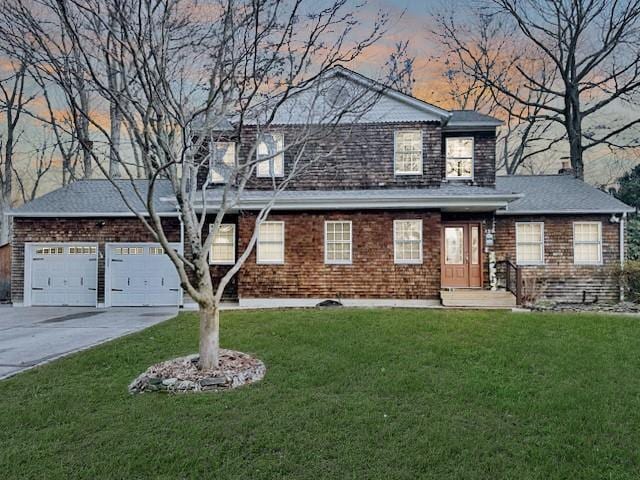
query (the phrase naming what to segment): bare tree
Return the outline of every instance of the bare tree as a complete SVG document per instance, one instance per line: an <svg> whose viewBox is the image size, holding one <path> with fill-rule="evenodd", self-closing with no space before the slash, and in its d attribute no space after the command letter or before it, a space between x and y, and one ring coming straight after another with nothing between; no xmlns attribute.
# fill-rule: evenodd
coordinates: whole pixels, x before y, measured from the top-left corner
<svg viewBox="0 0 640 480"><path fill-rule="evenodd" d="M0 136L0 150L2 154L0 161L1 168L0 173L0 245L8 240L9 228L8 223L4 221L4 214L12 205L14 193L13 189L15 150L21 134L19 127L21 118L27 105L34 98L25 92L26 65L21 62L11 63L11 70L6 77L0 79L0 112L4 118L4 134Z"/></svg>
<svg viewBox="0 0 640 480"><path fill-rule="evenodd" d="M387 76L388 80L388 85L392 88L408 95L412 95L413 87L415 83L414 68L415 57L410 56L408 53L409 40L397 42L394 47L394 51L390 55L385 65L388 72Z"/></svg>
<svg viewBox="0 0 640 480"><path fill-rule="evenodd" d="M533 118L554 123L562 130L568 142L571 165L578 177L584 177L583 152L600 145L608 145L615 148L625 148L638 145L623 136L640 122L640 118L635 111L640 80L640 0L623 2L604 0L528 0L517 2L506 0L481 0L476 7L488 27L475 33L453 16L439 15L440 38L450 51L455 52L465 73L490 89L533 109L523 119ZM604 116L613 107L629 115L617 115L618 121L596 121L595 116ZM495 45L489 45L483 35L492 29L498 30L504 35ZM510 54L502 55L502 47Z"/></svg>
<svg viewBox="0 0 640 480"><path fill-rule="evenodd" d="M514 65L524 55L519 47L509 42L513 32L503 24L496 22L494 17L478 12L465 14L465 31L456 30L453 10L446 10L435 15L436 25L435 35L447 49L444 62L445 68L444 74L449 94L458 109L478 111L502 120L503 124L498 130L496 145L496 167L509 175L513 175L564 139L564 134L555 130L552 122L540 118L543 106L553 101L548 94L530 89L525 85L511 81L517 74ZM469 67L455 43L450 40L452 34L472 45L473 52L482 52L484 75L492 77L510 85L517 95L507 95L475 73Z"/></svg>
<svg viewBox="0 0 640 480"><path fill-rule="evenodd" d="M44 179L51 172L56 156L56 149L48 136L49 132L45 130L40 144L28 152L22 152L23 161L14 163L13 170L21 202L24 203L35 199L38 195Z"/></svg>
<svg viewBox="0 0 640 480"><path fill-rule="evenodd" d="M218 366L219 334L219 307L225 287L243 265L256 243L259 227L267 217L279 194L310 165L332 154L316 145L339 125L356 122L375 102L380 90L365 89L339 75L336 66L353 60L380 37L387 17L380 15L367 28L358 17L362 4L351 6L347 0L335 0L321 8L302 0L212 1L201 5L189 0L39 0L40 9L7 8L7 14L21 17L13 26L39 24L38 14L59 19L64 33L37 39L38 45L65 37L80 54L82 69L69 69L74 81L59 84L70 99L80 73L91 86L91 92L117 107L135 155L148 175L148 192L131 182L136 198L132 200L124 193L122 186L98 160L95 149L90 149L95 164L120 192L123 199L165 251L175 266L183 289L200 307L200 367L211 368ZM254 177L257 168L272 174L270 194L259 207L254 229L248 244L221 280L214 286L209 270L208 254L225 215L242 204L247 183ZM241 139L250 150L225 170L226 184L211 191L208 180L196 190L198 172L209 167L212 141L226 138ZM172 248L154 201L155 185L163 178L171 184L179 217L184 227L186 253L176 251ZM98 133L95 139L113 146L112 132L76 99L75 107ZM295 117L297 126L288 133L284 146L270 137L273 126ZM136 163L114 148L125 178L136 178ZM114 92L105 63L123 75L122 88ZM14 27L12 42L19 43L24 33ZM287 172L278 169L283 154L287 159ZM112 32L113 17L117 18L117 32ZM44 33L29 27L30 36ZM143 213L137 206L139 202L146 207Z"/></svg>

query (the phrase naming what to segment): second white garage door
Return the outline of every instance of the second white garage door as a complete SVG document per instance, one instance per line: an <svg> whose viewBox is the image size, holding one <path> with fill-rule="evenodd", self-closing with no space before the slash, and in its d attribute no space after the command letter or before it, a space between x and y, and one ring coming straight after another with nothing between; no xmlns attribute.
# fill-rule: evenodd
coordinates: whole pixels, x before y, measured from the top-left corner
<svg viewBox="0 0 640 480"><path fill-rule="evenodd" d="M181 300L181 289L178 275L172 262L159 244L121 243L114 243L106 245L107 255L107 262L105 287L107 292L107 304L113 306L156 306L179 305ZM175 243L174 248L178 249L179 245Z"/></svg>

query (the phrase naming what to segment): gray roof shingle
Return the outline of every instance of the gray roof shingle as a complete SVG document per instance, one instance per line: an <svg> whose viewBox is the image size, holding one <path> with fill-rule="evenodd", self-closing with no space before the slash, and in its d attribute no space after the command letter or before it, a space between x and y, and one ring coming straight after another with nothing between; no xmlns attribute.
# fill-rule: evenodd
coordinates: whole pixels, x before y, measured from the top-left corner
<svg viewBox="0 0 640 480"><path fill-rule="evenodd" d="M451 183L435 188L402 188L347 190L285 190L278 195L277 204L283 207L290 205L314 205L324 203L342 205L351 204L366 209L369 202L388 201L400 206L406 202L407 207L431 199L435 209L441 200L454 199L466 202L481 199L505 203L512 200L507 207L497 211L502 215L582 213L614 213L633 212L634 209L596 188L569 175L538 175L534 176L499 176L496 180L496 188ZM81 180L46 194L9 212L15 216L67 216L132 215L117 189L107 180ZM177 211L172 201L173 193L170 182L162 180L157 182L154 194L156 210L162 214L173 214ZM239 206L253 207L271 199L271 191L244 191ZM144 206L138 199L130 180L118 180L119 187L139 212L145 212ZM220 199L221 189L213 189L207 192L207 202L214 203ZM145 197L147 190L147 180L135 180L135 188Z"/></svg>
<svg viewBox="0 0 640 480"><path fill-rule="evenodd" d="M503 122L493 117L471 110L452 110L450 119L447 123L447 127L471 127L476 126L495 127L500 126Z"/></svg>
<svg viewBox="0 0 640 480"><path fill-rule="evenodd" d="M522 193L523 197L508 204L506 209L498 211L499 214L584 213L630 213L636 210L612 196L570 175L517 175L513 176L497 176L496 181L496 188L500 190Z"/></svg>
<svg viewBox="0 0 640 480"><path fill-rule="evenodd" d="M126 198L137 211L142 212L146 210L143 203L137 198L136 189L145 198L148 191L148 182L144 180L117 180L118 189L111 182L105 179L92 179L90 180L80 180L46 194L11 211L11 215L17 216L26 215L57 216L85 214L132 215L131 211L127 206L118 190L119 188ZM154 199L157 213L175 213L175 208L171 202L160 201L162 197L172 196L173 192L169 180L158 180L154 190Z"/></svg>

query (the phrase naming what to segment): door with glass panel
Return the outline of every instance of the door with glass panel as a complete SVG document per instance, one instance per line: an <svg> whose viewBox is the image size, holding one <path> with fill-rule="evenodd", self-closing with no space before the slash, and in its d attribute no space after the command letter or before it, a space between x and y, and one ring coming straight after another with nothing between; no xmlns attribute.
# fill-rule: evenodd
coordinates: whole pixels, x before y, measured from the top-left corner
<svg viewBox="0 0 640 480"><path fill-rule="evenodd" d="M454 224L444 224L442 234L442 248L441 283L442 287L454 287L465 288L482 286L481 232L481 225L477 223L458 223Z"/></svg>

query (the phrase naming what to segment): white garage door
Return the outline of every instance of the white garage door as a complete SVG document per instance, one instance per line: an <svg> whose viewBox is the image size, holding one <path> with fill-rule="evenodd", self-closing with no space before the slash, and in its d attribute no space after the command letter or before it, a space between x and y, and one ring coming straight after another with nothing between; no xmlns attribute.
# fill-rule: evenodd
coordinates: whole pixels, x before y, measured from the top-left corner
<svg viewBox="0 0 640 480"><path fill-rule="evenodd" d="M179 305L181 297L179 277L172 262L159 244L138 244L119 243L107 245L107 253L106 286L110 293L110 306L156 306ZM174 248L179 248L175 243Z"/></svg>
<svg viewBox="0 0 640 480"><path fill-rule="evenodd" d="M44 245L31 245L28 251L31 271L30 275L31 299L31 305L45 305L96 306L97 296L97 245L77 244L48 244Z"/></svg>

